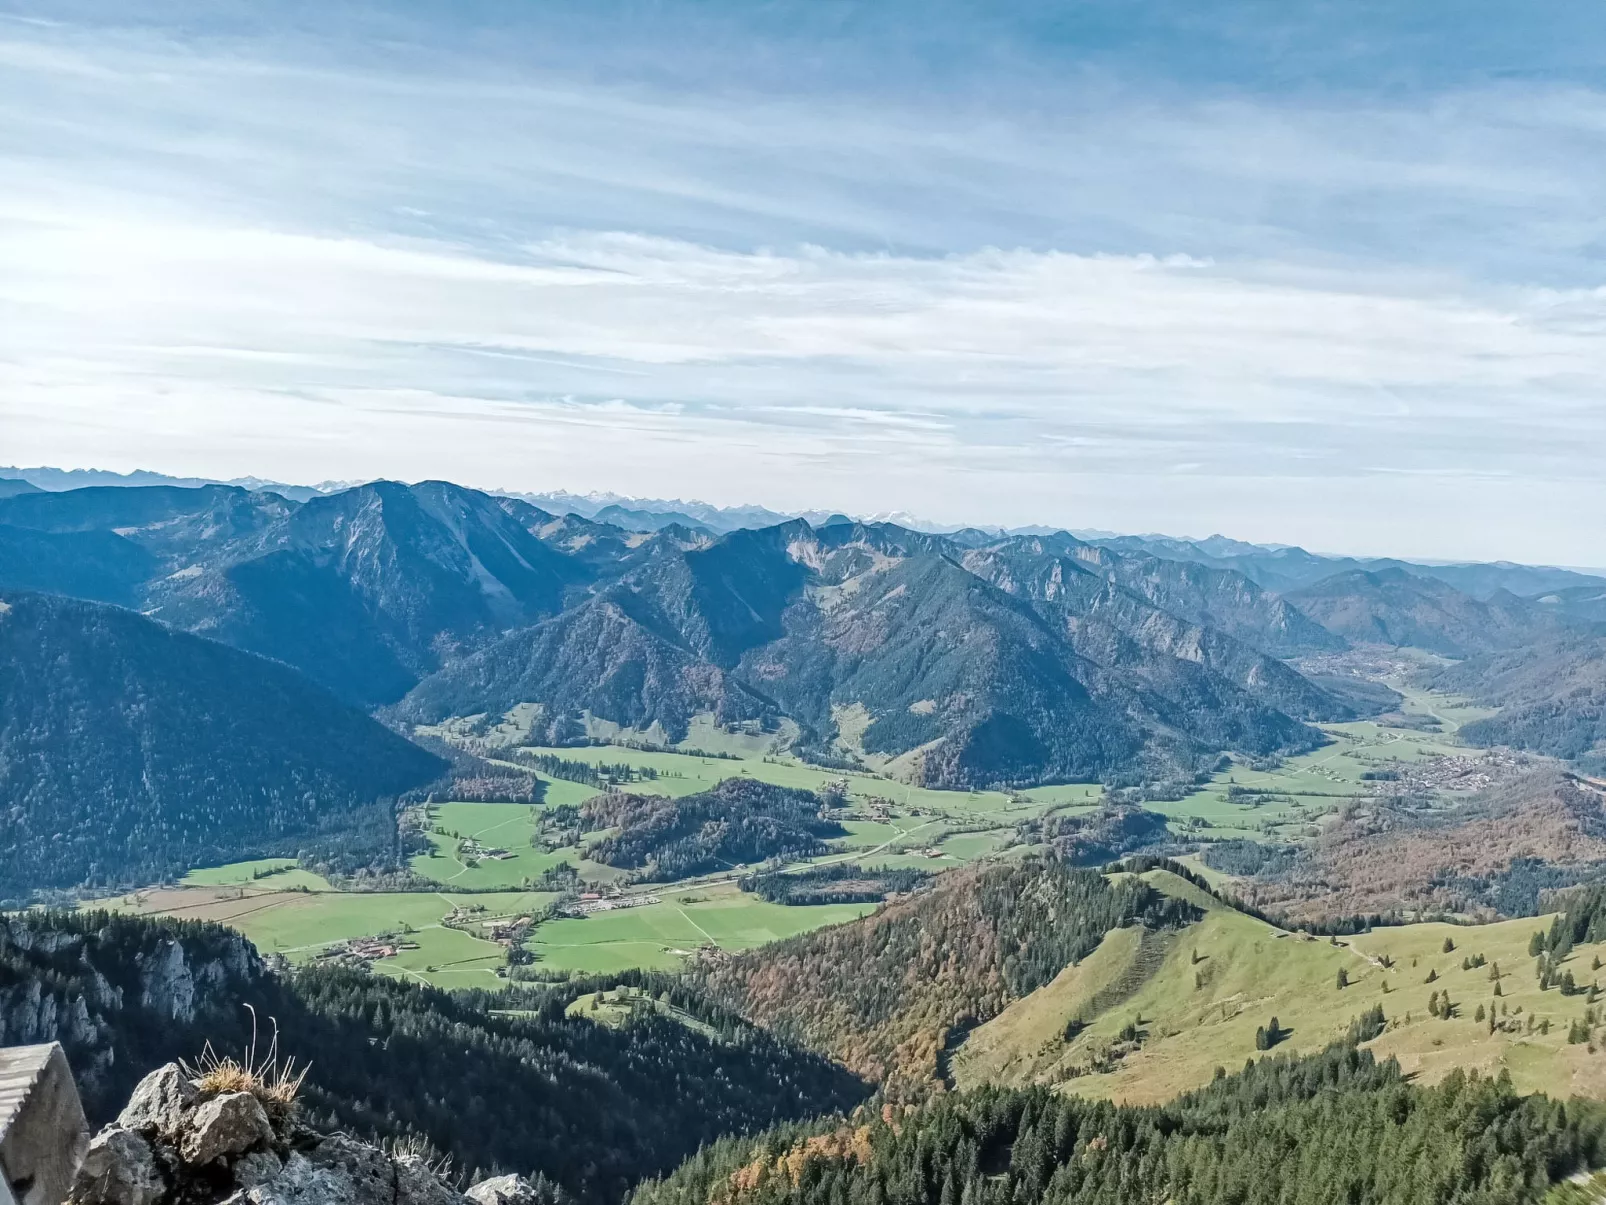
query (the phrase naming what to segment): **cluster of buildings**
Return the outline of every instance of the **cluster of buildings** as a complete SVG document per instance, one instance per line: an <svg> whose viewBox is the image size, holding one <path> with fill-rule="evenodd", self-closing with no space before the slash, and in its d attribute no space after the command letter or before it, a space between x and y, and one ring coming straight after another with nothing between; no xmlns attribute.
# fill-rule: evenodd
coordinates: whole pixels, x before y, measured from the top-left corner
<svg viewBox="0 0 1606 1205"><path fill-rule="evenodd" d="M1490 752L1476 756L1435 756L1412 761L1401 761L1390 766L1397 773L1395 778L1368 781L1365 785L1375 793L1394 794L1409 791L1440 791L1473 792L1486 789L1518 772L1527 761L1523 756L1502 752Z"/></svg>
<svg viewBox="0 0 1606 1205"><path fill-rule="evenodd" d="M322 959L336 961L346 960L364 962L371 962L394 957L401 951L419 949L418 943L394 938L365 936L351 939L328 948L318 956Z"/></svg>
<svg viewBox="0 0 1606 1205"><path fill-rule="evenodd" d="M660 898L654 895L640 895L630 896L618 895L608 896L595 892L588 892L580 895L577 901L565 907L561 913L570 916L583 916L595 913L639 907L660 902Z"/></svg>
<svg viewBox="0 0 1606 1205"><path fill-rule="evenodd" d="M476 839L471 837L462 839L457 847L460 858L482 860L486 859L497 860L505 860L514 857L512 852L504 848L483 845Z"/></svg>
<svg viewBox="0 0 1606 1205"><path fill-rule="evenodd" d="M481 922L482 935L487 939L504 946L514 946L521 942L532 926L533 922L532 917L524 915L516 917L491 919Z"/></svg>

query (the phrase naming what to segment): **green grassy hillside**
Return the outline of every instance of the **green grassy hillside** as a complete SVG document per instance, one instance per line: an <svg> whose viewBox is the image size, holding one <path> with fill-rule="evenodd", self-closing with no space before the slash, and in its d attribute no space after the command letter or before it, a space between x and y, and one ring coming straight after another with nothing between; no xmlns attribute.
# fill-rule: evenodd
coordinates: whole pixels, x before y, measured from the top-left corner
<svg viewBox="0 0 1606 1205"><path fill-rule="evenodd" d="M1204 918L1168 938L1117 930L1089 957L975 1030L950 1064L957 1085L1046 1083L1074 1093L1133 1103L1156 1103L1210 1082L1217 1066L1233 1070L1258 1054L1254 1035L1275 1017L1286 1034L1276 1050L1309 1054L1344 1036L1352 1021L1376 1005L1383 1007L1387 1028L1367 1046L1431 1083L1458 1067L1494 1074L1507 1069L1519 1090L1599 1096L1606 1091L1606 1055L1601 1027L1592 1025L1590 1040L1569 1042L1569 1029L1595 1010L1584 993L1565 997L1556 987L1541 993L1527 942L1550 918L1528 918L1477 927L1430 923L1383 929L1333 941L1285 931L1222 905L1176 875L1158 870L1143 876L1152 886L1205 907ZM1593 967L1596 957L1606 960L1606 946L1579 945L1564 964L1583 989L1605 973ZM1447 991L1454 1007L1447 1020L1429 1013L1432 993ZM1492 1006L1506 1028L1491 1032L1487 1016ZM1499 998L1490 974L1497 963L1501 973ZM1463 969L1463 959L1479 957L1486 965Z"/></svg>

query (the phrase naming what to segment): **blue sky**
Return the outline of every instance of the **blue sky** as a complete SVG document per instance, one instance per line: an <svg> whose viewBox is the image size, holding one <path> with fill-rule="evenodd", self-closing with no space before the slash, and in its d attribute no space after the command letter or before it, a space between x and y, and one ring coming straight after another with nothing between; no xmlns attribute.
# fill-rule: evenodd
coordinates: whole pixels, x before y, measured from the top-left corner
<svg viewBox="0 0 1606 1205"><path fill-rule="evenodd" d="M75 4L0 6L0 460L294 480L440 476L491 488L596 490L972 521L1229 534L1343 551L1606 564L1606 405L1606 10L1575 4L1015 3Z"/></svg>

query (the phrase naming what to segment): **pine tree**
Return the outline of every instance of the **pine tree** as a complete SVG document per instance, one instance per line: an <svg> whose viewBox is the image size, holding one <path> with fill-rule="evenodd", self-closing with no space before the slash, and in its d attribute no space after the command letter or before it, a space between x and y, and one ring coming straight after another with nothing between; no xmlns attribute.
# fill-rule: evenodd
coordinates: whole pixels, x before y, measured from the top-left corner
<svg viewBox="0 0 1606 1205"><path fill-rule="evenodd" d="M1342 990L1348 986L1348 982L1347 971L1341 967L1337 970L1336 983L1337 989Z"/></svg>
<svg viewBox="0 0 1606 1205"><path fill-rule="evenodd" d="M1447 936L1444 940L1442 950L1445 953L1452 953L1456 947L1452 938Z"/></svg>
<svg viewBox="0 0 1606 1205"><path fill-rule="evenodd" d="M1486 1014L1484 1006L1480 1003L1477 1008L1474 1019L1478 1022L1484 1022Z"/></svg>
<svg viewBox="0 0 1606 1205"><path fill-rule="evenodd" d="M1425 981L1427 983L1434 983L1438 978L1436 970L1431 968Z"/></svg>

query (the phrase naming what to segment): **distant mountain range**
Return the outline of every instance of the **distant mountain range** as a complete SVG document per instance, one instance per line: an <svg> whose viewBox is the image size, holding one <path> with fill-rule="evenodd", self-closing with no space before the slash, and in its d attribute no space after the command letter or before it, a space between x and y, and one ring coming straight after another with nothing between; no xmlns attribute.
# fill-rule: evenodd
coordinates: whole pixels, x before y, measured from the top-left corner
<svg viewBox="0 0 1606 1205"><path fill-rule="evenodd" d="M942 535L833 517L818 527L803 519L718 535L672 523L644 533L445 483L373 482L299 503L275 492L220 485L28 490L0 500L0 584L130 606L173 626L290 664L342 698L419 723L540 703L542 738L558 743L581 735L596 718L660 741L682 740L696 715L775 728L790 720L814 756L883 766L932 785L1024 784L1052 780L1192 777L1224 749L1259 756L1308 748L1322 740L1309 724L1375 713L1388 697L1344 695L1337 680L1304 678L1285 659L1340 650L1352 641L1413 645L1457 657L1549 639L1585 623L1586 595L1543 604L1501 592L1487 602L1401 569L1345 571L1283 598L1217 557L1180 559L1057 535L997 536L976 529Z"/></svg>
<svg viewBox="0 0 1606 1205"><path fill-rule="evenodd" d="M171 746L230 775L233 752L209 754L203 715L237 713L249 727L298 729L258 706L298 686L296 709L350 726L349 785L321 793L356 802L402 788L369 754L427 770L386 749L412 750L348 707L380 709L392 723L425 724L534 704L530 738L555 745L609 732L664 745L685 740L698 717L766 732L824 764L867 766L934 787L1019 786L1058 781L1187 782L1212 769L1224 751L1257 758L1311 749L1326 739L1312 724L1378 714L1400 703L1390 688L1326 670L1299 672L1357 644L1413 647L1464 660L1445 680L1511 711L1468 732L1580 758L1606 740L1595 711L1572 705L1595 689L1606 582L1522 566L1455 567L1467 584L1483 588L1524 573L1553 583L1531 598L1500 587L1474 594L1418 567L1344 568L1294 589L1269 589L1262 561L1310 566L1298 550L1260 550L1216 537L1197 546L1048 534L936 533L833 515L718 533L672 521L646 532L442 482L375 482L298 499L239 485L20 486L0 498L0 589L83 599L103 606L74 612L37 598L24 604L67 643L72 624L149 651L170 628L232 647L199 641L171 646L196 662L194 691L153 653L130 654L124 677L100 682L84 652L85 691L193 708L197 720L161 729L164 739L193 728L197 743ZM71 796L47 750L10 764L9 798ZM90 792L122 791L109 777Z"/></svg>
<svg viewBox="0 0 1606 1205"><path fill-rule="evenodd" d="M1301 588L1337 573L1354 570L1379 571L1394 568L1439 580L1483 600L1501 589L1523 597L1549 592L1606 590L1606 569L1582 570L1501 562L1481 563L1414 562L1391 558L1361 558L1311 553L1297 546L1249 543L1217 534L1201 539L1154 534L1125 535L1104 530L1071 528L1068 533L1086 544L1236 570L1270 591L1283 592ZM516 498L555 515L574 515L634 532L654 532L675 526L717 535L743 529L758 529L801 518L817 527L852 519L831 510L780 512L756 505L721 507L698 501L638 498L608 492L574 493L566 491L530 492L487 490L490 495ZM360 482L326 482L315 486L291 485L258 478L178 478L147 471L118 474L102 470L0 467L0 498L19 488L14 481L51 491L97 486L200 485L223 484L276 493L296 501L347 490ZM1006 536L1050 536L1067 533L1064 529L1035 524L1009 528L968 528L955 531L902 512L854 516L862 522L886 523L932 534L945 534L959 542L990 542Z"/></svg>
<svg viewBox="0 0 1606 1205"><path fill-rule="evenodd" d="M1117 551L1135 551L1166 558L1186 560L1237 570L1269 590L1284 592L1299 590L1340 573L1396 570L1442 582L1476 598L1485 599L1501 591L1524 597L1576 587L1606 589L1606 577L1571 569L1500 562L1484 563L1449 563L1413 562L1392 558L1361 558L1318 555L1297 547L1253 545L1216 535L1200 541L1158 536L1114 536L1090 541Z"/></svg>
<svg viewBox="0 0 1606 1205"><path fill-rule="evenodd" d="M1329 631L1352 642L1419 648L1454 658L1521 646L1562 636L1573 624L1559 608L1547 608L1500 589L1481 600L1436 578L1415 575L1397 566L1378 570L1347 570L1286 594L1287 600Z"/></svg>

